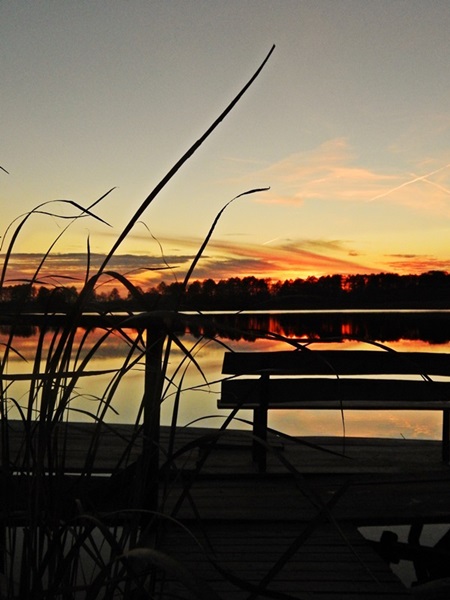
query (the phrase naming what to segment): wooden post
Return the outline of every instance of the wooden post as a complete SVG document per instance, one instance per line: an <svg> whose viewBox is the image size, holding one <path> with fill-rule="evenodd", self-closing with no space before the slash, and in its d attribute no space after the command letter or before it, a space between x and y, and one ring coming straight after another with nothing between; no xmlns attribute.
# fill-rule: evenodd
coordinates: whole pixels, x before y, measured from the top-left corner
<svg viewBox="0 0 450 600"><path fill-rule="evenodd" d="M143 500L143 509L158 510L159 455L160 411L161 398L164 380L164 374L162 370L162 360L165 336L162 324L156 320L150 322L146 328L145 367L143 427L142 469L141 473L143 480Z"/></svg>
<svg viewBox="0 0 450 600"><path fill-rule="evenodd" d="M442 445L442 456L443 462L448 464L450 460L450 409L443 409L443 422Z"/></svg>
<svg viewBox="0 0 450 600"><path fill-rule="evenodd" d="M253 461L257 464L259 472L265 472L267 465L267 450L264 444L266 443L267 439L268 411L268 407L269 385L270 379L268 374L263 374L260 379L259 402L259 407L254 410L253 434L257 439L253 439Z"/></svg>

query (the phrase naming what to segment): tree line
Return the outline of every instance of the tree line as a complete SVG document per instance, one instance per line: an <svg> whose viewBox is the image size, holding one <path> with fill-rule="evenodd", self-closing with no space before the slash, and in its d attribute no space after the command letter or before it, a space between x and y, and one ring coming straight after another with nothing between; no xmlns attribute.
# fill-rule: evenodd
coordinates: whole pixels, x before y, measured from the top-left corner
<svg viewBox="0 0 450 600"><path fill-rule="evenodd" d="M344 275L334 275L291 279L279 281L251 276L215 280L211 278L193 281L184 291L180 282L162 282L146 290L135 288L137 293L122 295L117 287L106 291L93 291L89 303L89 308L106 310L150 310L158 308L193 310L217 310L347 308L394 308L407 307L416 308L450 308L450 275L444 271L429 271L419 275L402 275L391 273ZM4 286L0 292L0 302L3 308L18 306L41 311L65 310L75 303L79 296L76 286L62 286L50 288L25 284Z"/></svg>

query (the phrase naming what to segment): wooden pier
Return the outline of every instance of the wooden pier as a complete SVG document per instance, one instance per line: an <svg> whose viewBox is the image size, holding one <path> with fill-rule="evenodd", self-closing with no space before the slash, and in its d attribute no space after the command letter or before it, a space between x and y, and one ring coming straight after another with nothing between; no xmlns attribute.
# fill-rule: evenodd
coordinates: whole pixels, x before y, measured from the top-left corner
<svg viewBox="0 0 450 600"><path fill-rule="evenodd" d="M372 546L357 530L360 525L390 526L399 524L450 523L450 468L442 463L439 443L406 440L356 439L310 438L295 443L272 437L273 452L269 453L267 474L259 474L251 463L251 437L245 432L231 432L222 436L202 466L201 476L195 479L184 502L177 505L180 491L174 483L163 505L164 512L173 514L195 533L196 541L171 528L164 542L167 552L189 561L223 598L238 599L271 598L320 598L324 600L338 600L350 598L409 598L412 592L403 586ZM225 581L206 559L210 547L222 567L230 570L239 582L245 581L250 585L244 590ZM196 461L204 460L200 451Z"/></svg>
<svg viewBox="0 0 450 600"><path fill-rule="evenodd" d="M387 599L412 597L413 593L402 584L370 542L360 534L358 527L366 525L390 526L399 524L450 523L450 468L442 462L439 442L410 440L307 438L295 440L270 435L267 473L259 473L251 461L251 432L234 430L218 434L217 430L197 428L178 428L174 449L186 448L176 459L177 470L171 469L161 476L158 509L163 516L158 532L158 549L178 561L205 590L204 598L231 600L258 600L263 598L341 600L352 598ZM103 477L115 467L132 432L131 425L113 425L105 428L100 438L95 470ZM76 473L83 469L84 451L92 433L92 425L77 423L68 426L68 444L65 448L66 471ZM177 582L176 567L161 583L161 598L195 598ZM21 424L12 422L10 440L12 455L20 454ZM160 466L164 465L168 443L168 428L161 427ZM137 437L129 458L130 466L139 457L143 438ZM119 494L110 494L105 509L122 508Z"/></svg>

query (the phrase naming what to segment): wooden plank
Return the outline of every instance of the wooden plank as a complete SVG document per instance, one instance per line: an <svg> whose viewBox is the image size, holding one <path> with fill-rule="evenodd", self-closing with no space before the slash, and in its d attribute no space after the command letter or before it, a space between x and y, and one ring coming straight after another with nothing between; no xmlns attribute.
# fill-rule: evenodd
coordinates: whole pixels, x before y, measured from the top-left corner
<svg viewBox="0 0 450 600"><path fill-rule="evenodd" d="M173 516L184 519L193 519L197 513L203 519L211 519L255 521L276 520L280 522L295 521L309 522L324 511L324 518L334 518L341 522L350 522L360 525L385 524L410 524L414 522L433 523L450 523L450 479L403 479L396 476L388 479L374 478L356 478L349 481L345 477L337 478L325 476L299 482L291 477L276 480L248 478L237 481L209 478L200 479L194 482L181 506ZM182 488L173 485L164 502L163 511L170 515L182 494ZM330 512L324 508L333 500L336 493L340 497Z"/></svg>
<svg viewBox="0 0 450 600"><path fill-rule="evenodd" d="M229 375L245 375L266 373L270 374L329 375L376 374L421 374L450 376L450 356L446 353L416 352L395 352L379 350L313 350L306 348L302 350L267 352L225 352L224 357L222 372Z"/></svg>
<svg viewBox="0 0 450 600"><path fill-rule="evenodd" d="M350 598L408 598L409 593L354 527L338 528L328 524L319 525L306 532L302 523L285 524L268 520L263 522L240 523L206 522L200 527L190 521L183 524L189 531L189 535L179 529L173 528L167 529L162 539L161 549L178 559L224 598L241 599L271 597L270 593L281 593L293 598L319 597L325 600L338 600ZM166 591L170 593L180 589L173 580L168 580ZM251 589L256 589L259 584L262 592L251 595ZM220 564L220 570L214 568L214 563Z"/></svg>
<svg viewBox="0 0 450 600"><path fill-rule="evenodd" d="M84 469L97 473L111 472L115 468L124 468L137 459L141 452L142 446L142 434L131 425L116 424L75 423L60 423L54 425L51 433L52 445L52 454L51 459L54 463L67 471L77 472ZM22 421L10 420L4 425L3 431L8 437L9 463L19 471L24 459L26 449L25 442L30 444L30 450L38 443L39 435L39 422L31 423L32 430L24 431L27 426Z"/></svg>
<svg viewBox="0 0 450 600"><path fill-rule="evenodd" d="M217 445L212 446L199 474L194 480L191 496L202 516L215 519L255 519L260 518L308 520L317 514L317 505L306 493L311 487L325 501L344 483L352 483L349 489L335 508L335 514L344 520L354 520L359 523L408 522L421 519L425 522L450 522L450 468L440 461L438 442L414 440L314 438L294 441L269 435L269 442L274 441L274 451L268 453L268 475L257 475L251 459L250 447L252 439L249 432L234 430L222 433ZM117 460L133 433L133 426L117 425L105 430L93 471L108 473L117 466ZM85 457L83 451L93 430L93 425L79 423L68 426L66 433L71 441L67 446L66 469L72 473L84 463ZM193 477L202 450L193 447L178 460L186 481ZM217 432L200 428L189 429L180 428L177 433L176 448ZM170 482L171 493L166 497L163 508L169 514L183 491L183 486L175 482ZM20 423L12 423L10 443L12 449L21 446L23 433ZM193 518L193 513L186 499L178 516ZM168 443L168 428L161 428L161 444L164 449ZM139 456L139 440L137 438L130 461ZM298 472L297 479L288 469Z"/></svg>
<svg viewBox="0 0 450 600"><path fill-rule="evenodd" d="M298 438L281 437L269 432L268 442L273 451L268 454L269 469L273 473L286 473L286 469L278 455L287 460L302 473L340 474L388 473L393 474L413 472L421 472L429 474L443 474L449 472L449 467L440 461L440 442L431 440L411 440L383 438L304 437ZM194 469L202 451L192 443L197 439L202 447L211 450L201 472L233 477L243 474L255 474L250 451L253 440L251 430L226 430L222 431L198 427L187 428L179 427L175 436L175 449L187 447L188 451L180 457L179 462L185 470ZM110 472L116 468L123 453L130 446L129 465L139 456L141 444L141 434L136 432L133 425L111 424L107 428L101 429L98 450L93 468L93 472ZM84 466L91 438L95 433L95 425L88 423L72 423L65 426L64 436L67 442L65 460L66 468L75 472ZM9 448L13 464L18 464L24 441L23 423L18 421L8 421ZM169 427L161 427L160 440L163 457L168 446Z"/></svg>
<svg viewBox="0 0 450 600"><path fill-rule="evenodd" d="M379 409L390 410L442 410L450 407L450 382L432 382L421 379L416 381L408 380L334 378L287 378L285 379L271 379L264 384L264 391L267 396L269 408L290 409L333 409L338 410L342 409L369 410ZM259 380L250 379L223 380L221 397L217 404L219 408L255 408L261 405L261 388Z"/></svg>

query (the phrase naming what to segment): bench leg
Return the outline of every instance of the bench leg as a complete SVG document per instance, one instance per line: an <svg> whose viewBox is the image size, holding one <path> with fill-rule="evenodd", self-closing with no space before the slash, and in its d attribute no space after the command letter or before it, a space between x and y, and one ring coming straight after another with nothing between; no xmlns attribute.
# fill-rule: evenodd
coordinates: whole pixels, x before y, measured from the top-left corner
<svg viewBox="0 0 450 600"><path fill-rule="evenodd" d="M253 449L252 447L253 461L257 464L259 472L265 472L267 463L266 447L258 441L261 440L266 443L267 437L267 423L268 419L267 412L267 408L261 407L254 410L253 429L253 433L256 439L253 440Z"/></svg>
<svg viewBox="0 0 450 600"><path fill-rule="evenodd" d="M450 459L450 410L443 410L443 422L442 445L442 458L444 463L449 463Z"/></svg>

